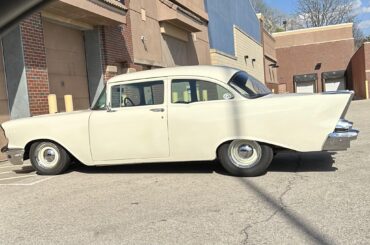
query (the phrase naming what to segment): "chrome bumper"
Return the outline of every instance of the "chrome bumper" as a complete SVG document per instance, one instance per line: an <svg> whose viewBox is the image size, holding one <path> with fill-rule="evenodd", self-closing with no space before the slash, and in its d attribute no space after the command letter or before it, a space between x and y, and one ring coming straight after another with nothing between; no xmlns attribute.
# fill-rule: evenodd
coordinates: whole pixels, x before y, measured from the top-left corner
<svg viewBox="0 0 370 245"><path fill-rule="evenodd" d="M341 151L346 150L351 147L350 146L350 141L355 140L356 140L359 133L359 131L355 129L352 129L353 123L343 119L341 119L337 124L334 132L330 133L325 143L324 142L323 150L326 151Z"/></svg>
<svg viewBox="0 0 370 245"><path fill-rule="evenodd" d="M1 149L1 152L7 155L7 159L10 160L8 161L14 165L22 165L23 163L24 149L10 149L6 147L5 147Z"/></svg>

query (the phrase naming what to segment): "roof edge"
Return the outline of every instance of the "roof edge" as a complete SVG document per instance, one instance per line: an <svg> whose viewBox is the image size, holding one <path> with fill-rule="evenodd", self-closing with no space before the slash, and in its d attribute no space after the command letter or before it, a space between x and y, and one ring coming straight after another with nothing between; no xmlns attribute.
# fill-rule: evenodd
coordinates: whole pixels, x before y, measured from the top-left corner
<svg viewBox="0 0 370 245"><path fill-rule="evenodd" d="M329 26L314 27L302 29L288 31L272 33L273 38L274 37L277 37L291 35L297 34L314 32L319 31L328 30L332 30L339 29L347 27L353 27L353 23L342 23L344 24L328 25Z"/></svg>

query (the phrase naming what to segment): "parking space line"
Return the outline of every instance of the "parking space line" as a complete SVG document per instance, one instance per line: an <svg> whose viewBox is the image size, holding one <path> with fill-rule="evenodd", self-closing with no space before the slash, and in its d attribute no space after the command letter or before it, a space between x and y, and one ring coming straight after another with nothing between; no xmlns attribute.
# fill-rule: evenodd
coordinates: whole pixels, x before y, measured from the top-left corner
<svg viewBox="0 0 370 245"><path fill-rule="evenodd" d="M15 167L15 165L11 165L7 166L1 166L0 169L6 168Z"/></svg>
<svg viewBox="0 0 370 245"><path fill-rule="evenodd" d="M14 183L4 184L0 184L0 186L32 186L39 183L49 180L55 177L56 176L53 176L45 178L29 183Z"/></svg>
<svg viewBox="0 0 370 245"><path fill-rule="evenodd" d="M0 175L3 174L13 173L10 171L6 171L8 172L0 172Z"/></svg>
<svg viewBox="0 0 370 245"><path fill-rule="evenodd" d="M36 176L38 175L34 174L32 175L18 176L15 177L1 178L0 177L0 181L7 180L15 179L24 178Z"/></svg>

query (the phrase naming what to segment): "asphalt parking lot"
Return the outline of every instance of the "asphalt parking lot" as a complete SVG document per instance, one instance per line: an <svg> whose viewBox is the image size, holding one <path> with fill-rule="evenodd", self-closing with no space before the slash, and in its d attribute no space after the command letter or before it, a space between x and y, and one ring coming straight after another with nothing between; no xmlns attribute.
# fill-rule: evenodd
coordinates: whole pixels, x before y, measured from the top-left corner
<svg viewBox="0 0 370 245"><path fill-rule="evenodd" d="M370 244L370 101L358 101L352 103L347 119L355 121L355 127L361 130L360 136L349 151L337 153L290 153L276 156L266 175L254 178L239 178L228 176L216 162L198 163L169 163L119 166L115 167L87 167L76 165L66 174L52 177L38 176L29 165L13 166L6 162L0 163L0 244L85 244L89 243L102 244Z"/></svg>

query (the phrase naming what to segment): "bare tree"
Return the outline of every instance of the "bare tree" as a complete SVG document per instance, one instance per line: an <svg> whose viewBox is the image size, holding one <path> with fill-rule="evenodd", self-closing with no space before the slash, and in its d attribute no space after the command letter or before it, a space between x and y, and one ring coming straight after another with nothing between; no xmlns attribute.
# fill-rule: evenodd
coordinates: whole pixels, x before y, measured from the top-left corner
<svg viewBox="0 0 370 245"><path fill-rule="evenodd" d="M367 41L367 39L364 34L362 30L358 27L358 22L356 21L354 21L353 31L353 35L355 40L355 46L356 48L360 48L361 47L363 43Z"/></svg>
<svg viewBox="0 0 370 245"><path fill-rule="evenodd" d="M264 0L251 0L251 3L257 13L261 13L265 18L264 27L267 31L272 32L280 31L284 30L284 26L283 22L287 20L288 16L280 11L267 5Z"/></svg>
<svg viewBox="0 0 370 245"><path fill-rule="evenodd" d="M355 39L355 44L357 48L361 46L365 38L363 32L358 27L355 8L356 4L356 0L298 0L297 5L297 18L301 21L304 26L309 27L315 27L346 23L354 22L353 31L353 35Z"/></svg>
<svg viewBox="0 0 370 245"><path fill-rule="evenodd" d="M316 27L330 25L339 24L349 22L353 22L355 18L354 9L355 0L298 0L297 5L297 14L298 16L306 27Z"/></svg>

